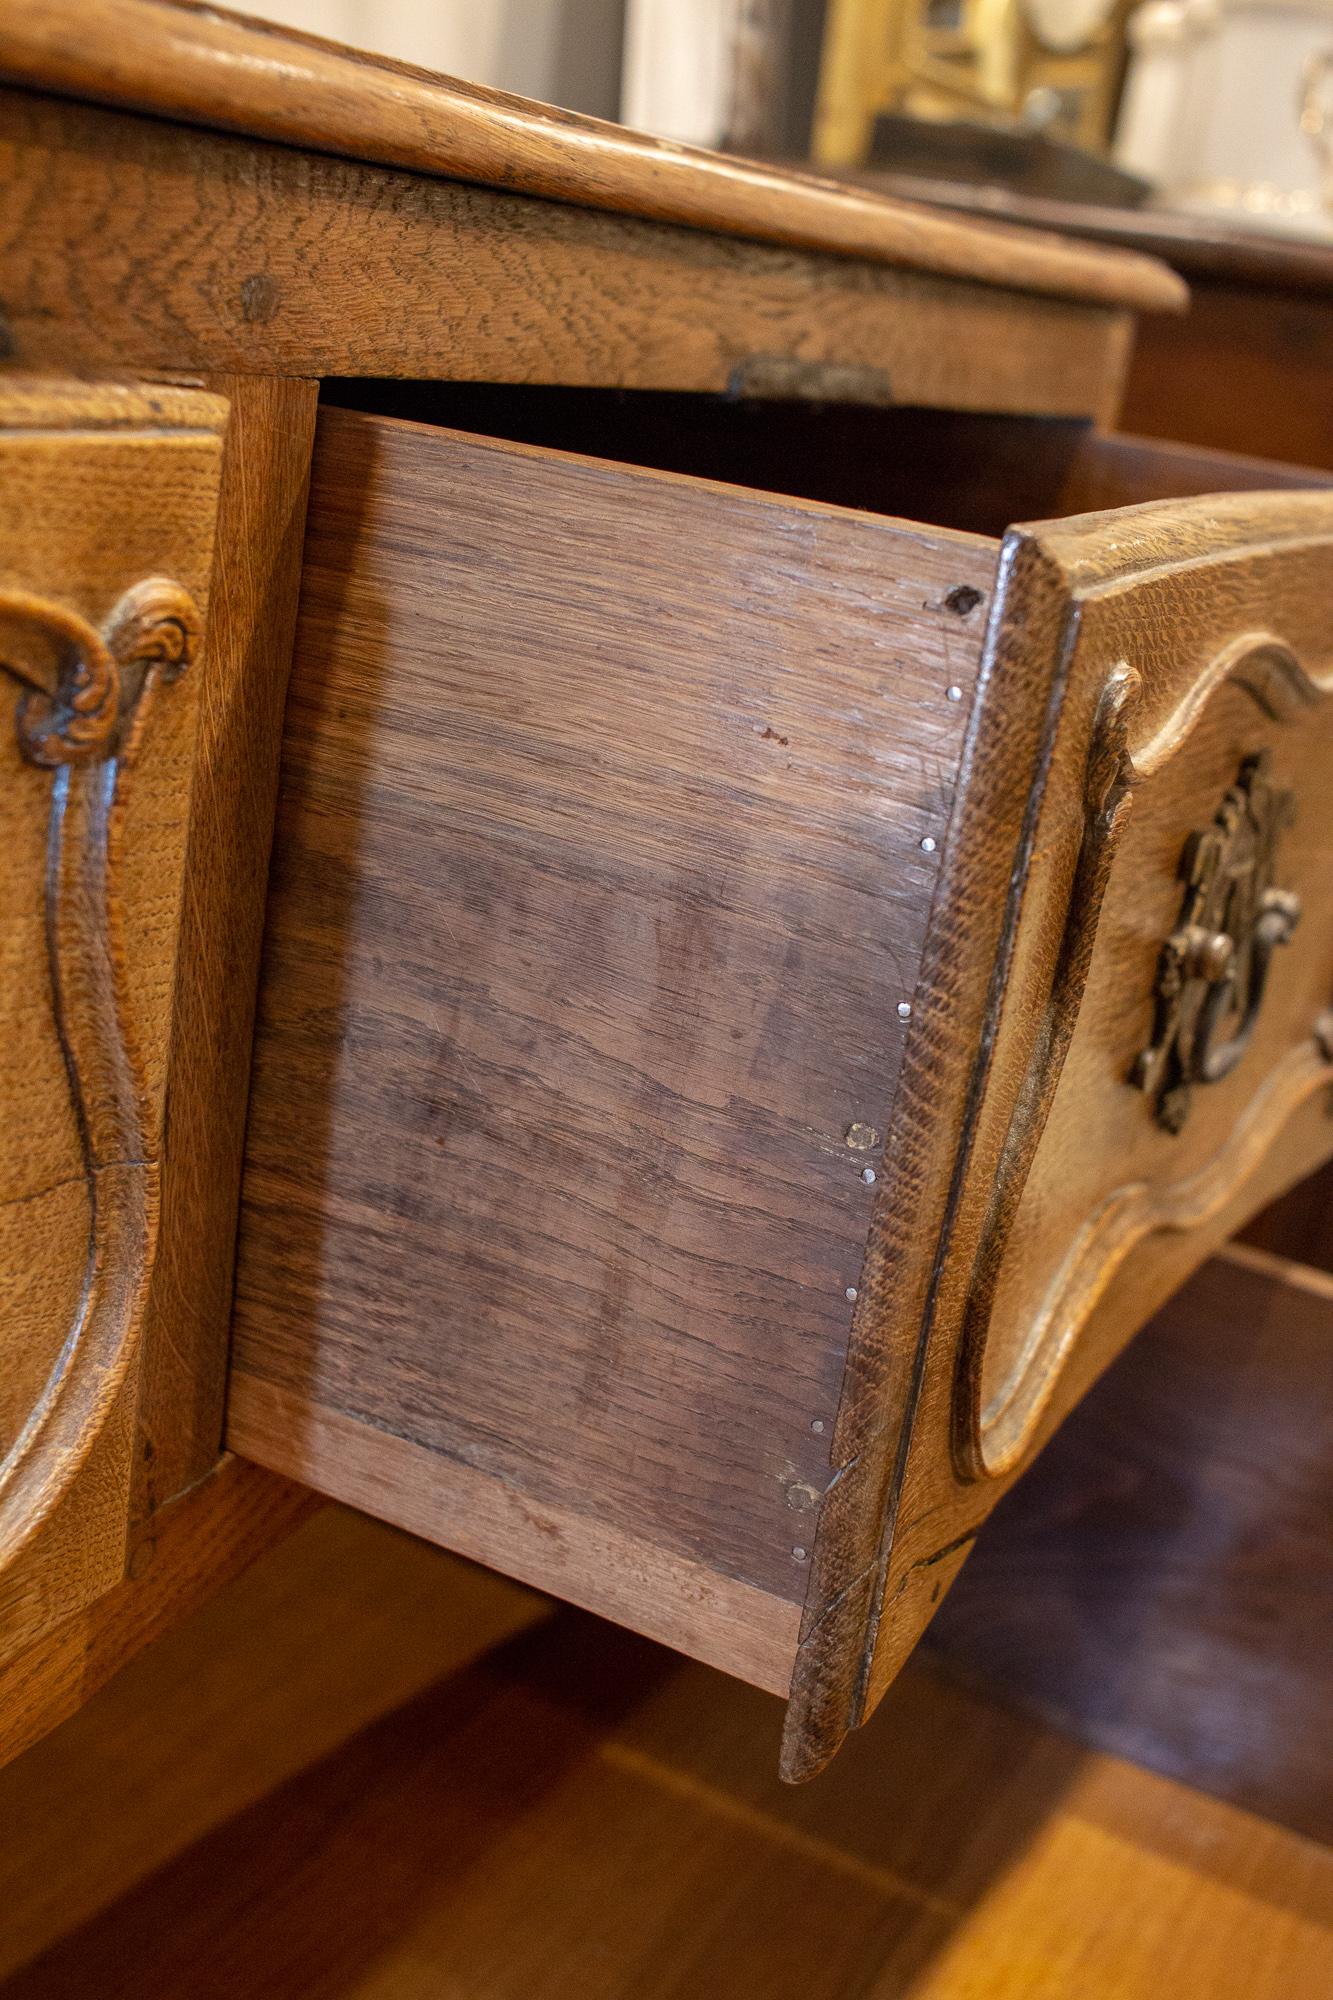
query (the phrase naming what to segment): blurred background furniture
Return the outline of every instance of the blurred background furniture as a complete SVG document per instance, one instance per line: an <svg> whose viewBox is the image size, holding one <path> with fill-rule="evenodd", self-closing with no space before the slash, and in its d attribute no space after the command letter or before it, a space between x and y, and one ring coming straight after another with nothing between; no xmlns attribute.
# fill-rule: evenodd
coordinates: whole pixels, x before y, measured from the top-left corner
<svg viewBox="0 0 1333 2000"><path fill-rule="evenodd" d="M1213 214L1261 229L1333 240L1328 206L1330 66L1333 62L1333 7L1328 0L1153 0L1134 9L1118 0L829 0L814 133L814 155L827 166L841 169L895 163L885 132L906 115L936 126L987 126L1039 150L1041 138L1065 141L1093 158L1109 153L1167 208ZM1035 186L1016 168L999 176L1013 186Z"/></svg>
<svg viewBox="0 0 1333 2000"><path fill-rule="evenodd" d="M1116 138L1116 153L1122 165L1149 178L1172 206L1333 241L1333 215L1329 204L1328 77L1333 58L1333 6L1326 0L1151 0L1129 18L1133 56Z"/></svg>
<svg viewBox="0 0 1333 2000"><path fill-rule="evenodd" d="M1119 82L1128 0L829 0L814 141L815 158L827 167L858 165L873 155L875 118L885 113L939 120L982 117L1049 133L1095 150L1109 141Z"/></svg>
<svg viewBox="0 0 1333 2000"><path fill-rule="evenodd" d="M1129 361L1122 421L1136 433L1333 469L1333 245L1237 228L1223 219L1177 214L1157 208L1114 208L1048 198L960 180L871 172L857 177L907 199L1094 242L1120 244L1149 252L1171 264L1190 285L1190 303L1184 315L1141 322Z"/></svg>

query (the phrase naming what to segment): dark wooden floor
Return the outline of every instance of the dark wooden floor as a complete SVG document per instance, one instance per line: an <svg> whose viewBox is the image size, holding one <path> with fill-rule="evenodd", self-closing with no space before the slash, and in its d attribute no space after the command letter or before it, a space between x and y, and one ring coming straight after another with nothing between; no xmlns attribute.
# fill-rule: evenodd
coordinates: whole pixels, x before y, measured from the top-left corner
<svg viewBox="0 0 1333 2000"><path fill-rule="evenodd" d="M1327 1172L1268 1215L1253 1236L1205 1266L1136 1339L1001 1503L931 1631L931 1642L953 1665L1083 1739L1174 1776L1333 1845L1333 1275L1274 1252L1304 1231L1306 1253L1319 1252L1333 1206Z"/></svg>
<svg viewBox="0 0 1333 2000"><path fill-rule="evenodd" d="M1 2000L241 2000L827 2000L1160 2000L1284 2000L1333 1991L1333 1850L1096 1750L916 1666L824 1779L795 1791L774 1778L780 1709L774 1700L343 1513L329 1509L124 1675L58 1733L0 1776Z"/></svg>

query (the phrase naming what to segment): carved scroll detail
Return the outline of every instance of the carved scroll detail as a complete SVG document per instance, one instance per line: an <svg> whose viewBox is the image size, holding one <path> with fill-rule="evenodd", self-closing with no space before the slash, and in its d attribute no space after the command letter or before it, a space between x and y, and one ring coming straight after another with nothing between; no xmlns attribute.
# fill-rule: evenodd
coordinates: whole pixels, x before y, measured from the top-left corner
<svg viewBox="0 0 1333 2000"><path fill-rule="evenodd" d="M53 1014L79 1141L90 1218L81 1297L48 1379L0 1467L0 1561L10 1560L68 1489L94 1443L137 1349L156 1238L159 1178L153 1109L126 1002L122 850L127 781L141 750L154 700L198 655L202 623L189 593L167 578L149 578L124 593L99 631L66 607L24 593L0 591L0 672L20 686L15 726L22 756L52 774L46 841L45 926Z"/></svg>
<svg viewBox="0 0 1333 2000"><path fill-rule="evenodd" d="M1328 682L1311 676L1285 641L1268 632L1258 631L1241 636L1219 652L1151 739L1135 748L1135 768L1140 776L1148 776L1180 751L1219 688L1231 681L1243 689L1266 718L1278 722L1292 721L1303 709L1315 706L1329 691Z"/></svg>
<svg viewBox="0 0 1333 2000"><path fill-rule="evenodd" d="M1310 1039L1291 1048L1255 1092L1220 1152L1195 1173L1160 1189L1145 1181L1129 1182L1109 1193L1078 1231L1040 1306L1015 1377L994 1409L985 1413L986 1455L980 1469L989 1475L1005 1471L1019 1459L1089 1316L1137 1245L1153 1234L1191 1232L1219 1213L1260 1166L1287 1122L1311 1097L1329 1087L1333 1052L1318 1030Z"/></svg>

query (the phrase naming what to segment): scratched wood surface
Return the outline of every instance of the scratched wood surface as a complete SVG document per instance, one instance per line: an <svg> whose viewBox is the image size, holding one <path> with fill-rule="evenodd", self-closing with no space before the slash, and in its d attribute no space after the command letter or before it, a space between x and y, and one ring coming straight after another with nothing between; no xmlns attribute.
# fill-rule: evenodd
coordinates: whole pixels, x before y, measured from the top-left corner
<svg viewBox="0 0 1333 2000"><path fill-rule="evenodd" d="M781 1690L809 1569L787 1760L793 1776L826 1754L857 1702L856 1660L873 1644L872 1703L915 1640L1003 1486L1114 1351L1225 1228L1327 1148L1315 1104L1325 1059L1311 1042L1330 929L1309 815L1285 860L1310 920L1245 1071L1205 1105L1174 1151L1105 1047L1147 1033L1157 927L1138 923L1142 864L1075 892L1080 837L1114 862L1120 819L1080 818L1085 766L1144 789L1137 817L1165 882L1192 824L1216 805L1263 703L1229 655L1231 623L1271 628L1296 663L1287 695L1314 703L1321 727L1279 735L1280 778L1306 797L1321 766L1325 635L1305 571L1322 562L1327 500L1313 494L1196 503L1164 539L1165 509L1048 529L1008 615L1026 679L1034 755L1069 590L1089 598L1071 734L1044 780L1063 831L1043 850L1033 920L1008 974L1014 1020L980 1131L1012 1178L1001 1121L1029 1121L1033 1137L1010 1212L988 1220L981 1180L970 1256L991 1258L984 1343L959 1306L973 1380L930 1317L919 1397L911 1384L907 1293L887 1289L886 1229L930 1257L921 1204L903 1197L891 1078L924 996L930 1130L968 1084L974 1029L949 1064L928 989L879 986L916 962L942 835L914 821L879 887L892 924L878 934L846 894L857 792L845 776L835 839L805 787L838 740L800 735L767 681L744 718L751 749L788 751L779 769L743 762L704 810L710 703L748 693L705 595L692 651L678 594L644 599L640 532L678 553L717 508L815 535L827 572L853 558L822 631L817 727L835 722L828 693L865 644L847 618L847 590L875 523L859 517L328 409L298 683L250 1152L231 1440L257 1459ZM965 1400L1029 1366L1014 1285L1052 1284L1064 1227L1137 1172L1151 1174L1139 1230L1153 1252L1100 1301L1124 1254L1112 1243L1073 1334L1044 1354L1004 1463L964 1468ZM1100 718L1125 641L1121 599L1156 633L1197 565L1228 562L1233 576L1196 619L1189 662L1136 651L1129 724ZM1055 490L1205 480L1216 465L1058 432L1044 467ZM501 624L479 549L517 541L473 493L464 530L451 451L572 525L522 545ZM1004 679L1005 767L986 779L952 881L1004 863L1003 815L1021 810L1016 679ZM979 634L986 586L899 595L882 561L874 573L886 616ZM716 906L725 922L692 957L644 894L643 863L670 909ZM887 1132L890 1195L844 1207L848 1155L864 1143L873 1173ZM893 716L893 814L920 808L901 757L923 739L911 705ZM741 843L786 796L804 811L804 842ZM1106 1094L1117 1144L1071 1151L1063 1134ZM944 813L961 742L935 713L933 810ZM662 712L602 676L624 653L625 606L644 651L627 657ZM1042 1007L1068 1011L1070 1035L1025 1093L1022 1066L1043 1060ZM820 1209L783 1117L824 1138ZM595 495L636 514L612 565ZM729 873L713 881L672 873L698 840ZM1130 588L1094 591L1109 535ZM895 962L868 977L859 955L882 935ZM422 750L411 735L443 688L447 704ZM816 932L802 896L816 869L827 878ZM1061 945L1062 896L1089 942ZM668 530L662 508L689 495L691 524ZM1251 1095L1262 1131L1227 1137ZM944 534L948 560L994 545ZM748 584L746 626L777 601ZM969 917L966 952L981 976L985 946ZM1123 965L1137 971L1138 1013L1122 1001ZM781 1013L764 1000L775 969L781 939ZM953 685L964 708L977 653ZM521 687L523 733L505 731ZM1066 1003L1061 967L1083 966ZM749 1039L732 1006L749 994ZM867 1096L868 1063L890 1088Z"/></svg>
<svg viewBox="0 0 1333 2000"><path fill-rule="evenodd" d="M260 1009L240 1251L229 1438L235 1448L332 1493L412 1516L411 1526L782 1687L800 1605L899 1052L994 566L986 541L336 410L320 421ZM700 1629L694 1605L711 1590L738 1608Z"/></svg>

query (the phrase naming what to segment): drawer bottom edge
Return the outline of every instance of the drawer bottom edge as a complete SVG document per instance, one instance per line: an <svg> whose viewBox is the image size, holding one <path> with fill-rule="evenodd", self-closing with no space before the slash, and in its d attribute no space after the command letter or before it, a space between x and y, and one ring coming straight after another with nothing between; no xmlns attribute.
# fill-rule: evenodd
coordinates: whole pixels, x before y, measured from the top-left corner
<svg viewBox="0 0 1333 2000"><path fill-rule="evenodd" d="M629 1629L785 1699L789 1691L803 1608L596 1519L538 1502L498 1479L247 1373L231 1378L227 1449L334 1499Z"/></svg>

